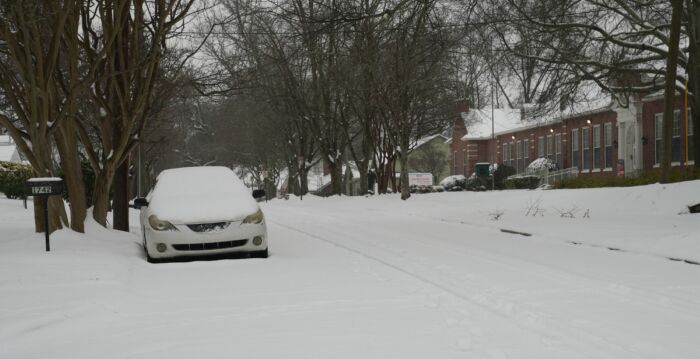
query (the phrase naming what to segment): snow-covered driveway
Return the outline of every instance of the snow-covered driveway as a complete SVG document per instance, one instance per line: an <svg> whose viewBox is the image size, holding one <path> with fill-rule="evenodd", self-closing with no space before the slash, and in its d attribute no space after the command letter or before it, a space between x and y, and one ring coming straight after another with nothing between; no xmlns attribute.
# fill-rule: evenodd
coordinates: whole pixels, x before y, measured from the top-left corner
<svg viewBox="0 0 700 359"><path fill-rule="evenodd" d="M700 183L692 182L664 188L651 186L633 189L570 191L522 191L423 195L404 202L393 196L273 201L262 205L268 221L271 255L267 260L247 259L150 265L144 261L136 238L90 227L89 235L79 236L65 231L57 234L50 254L43 253L42 237L30 233L30 216L17 202L0 199L0 358L232 358L697 358L700 352L697 330L700 325L700 266L665 258L697 260L700 224L697 215L681 214L685 198L700 198ZM581 208L574 219L561 218L557 210L574 204ZM538 201L546 215L524 216L525 208ZM502 233L501 228L532 232L531 237ZM504 213L498 222L490 219L497 210ZM587 208L591 218L581 218Z"/></svg>

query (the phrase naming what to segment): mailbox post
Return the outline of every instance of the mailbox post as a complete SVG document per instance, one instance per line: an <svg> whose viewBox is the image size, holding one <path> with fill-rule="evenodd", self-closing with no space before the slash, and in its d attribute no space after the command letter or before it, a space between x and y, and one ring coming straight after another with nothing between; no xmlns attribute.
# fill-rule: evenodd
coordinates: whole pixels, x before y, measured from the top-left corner
<svg viewBox="0 0 700 359"><path fill-rule="evenodd" d="M31 195L40 200L43 206L44 212L44 223L46 247L46 252L50 251L49 231L48 214L48 197L54 195L62 195L64 187L62 178L31 178L25 182L25 191L27 196Z"/></svg>

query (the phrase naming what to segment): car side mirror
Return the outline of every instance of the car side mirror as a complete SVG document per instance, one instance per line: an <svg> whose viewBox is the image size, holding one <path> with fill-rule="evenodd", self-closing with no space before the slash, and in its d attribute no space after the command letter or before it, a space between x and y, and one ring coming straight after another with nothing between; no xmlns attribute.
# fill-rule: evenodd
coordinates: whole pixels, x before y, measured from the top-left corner
<svg viewBox="0 0 700 359"><path fill-rule="evenodd" d="M262 189L255 189L257 190L253 190L252 194L253 198L258 199L266 196L266 194L264 190Z"/></svg>
<svg viewBox="0 0 700 359"><path fill-rule="evenodd" d="M143 207L147 207L148 205L148 200L147 202L146 198L136 198L134 201L133 205L132 207L136 209L140 209Z"/></svg>

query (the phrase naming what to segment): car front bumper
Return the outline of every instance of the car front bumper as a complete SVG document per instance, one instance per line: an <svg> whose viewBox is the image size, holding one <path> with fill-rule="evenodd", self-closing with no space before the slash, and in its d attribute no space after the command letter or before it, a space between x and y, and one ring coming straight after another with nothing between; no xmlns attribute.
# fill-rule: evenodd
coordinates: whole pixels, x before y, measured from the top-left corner
<svg viewBox="0 0 700 359"><path fill-rule="evenodd" d="M267 239L267 233L265 221L259 224L241 224L241 222L233 222L224 230L213 232L195 232L186 225L173 225L179 230L175 231L155 231L147 223L144 228L145 244L151 258L167 258L223 254L227 253L263 251L268 248ZM259 245L254 244L254 239L259 236L262 240Z"/></svg>

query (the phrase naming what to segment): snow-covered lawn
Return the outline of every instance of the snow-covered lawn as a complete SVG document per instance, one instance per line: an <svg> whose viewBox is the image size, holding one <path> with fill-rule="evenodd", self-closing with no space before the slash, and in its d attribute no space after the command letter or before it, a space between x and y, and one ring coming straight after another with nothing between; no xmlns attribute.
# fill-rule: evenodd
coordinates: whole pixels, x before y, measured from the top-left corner
<svg viewBox="0 0 700 359"><path fill-rule="evenodd" d="M0 358L529 358L697 358L700 354L700 266L672 259L700 262L700 215L687 213L685 205L700 202L700 181L617 189L443 193L416 195L406 202L395 196L277 200L262 204L268 223L271 257L267 259L241 259L159 264L146 264L137 235L107 231L90 222L86 236L64 231L52 235L52 252L45 253L42 235L32 233L31 211L23 209L20 201L0 199ZM529 237L501 232L501 228L533 234ZM574 218L564 218L559 214L575 207ZM136 233L138 213L131 216Z"/></svg>

